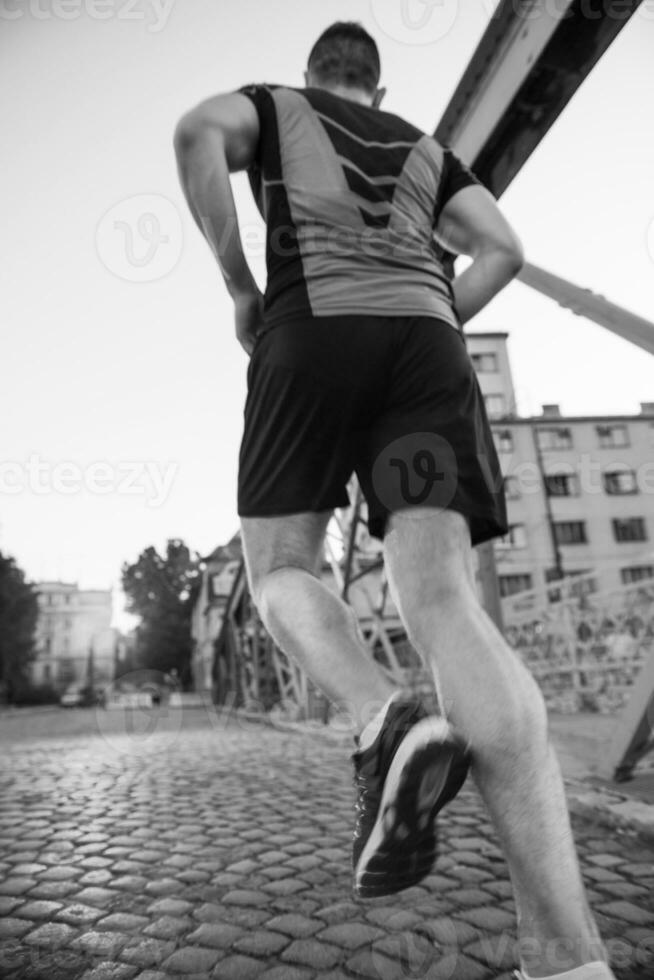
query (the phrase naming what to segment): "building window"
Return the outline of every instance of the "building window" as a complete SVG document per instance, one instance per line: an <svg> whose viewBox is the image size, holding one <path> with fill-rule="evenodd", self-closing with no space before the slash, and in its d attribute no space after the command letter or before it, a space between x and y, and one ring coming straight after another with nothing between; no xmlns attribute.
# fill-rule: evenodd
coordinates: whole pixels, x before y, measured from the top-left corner
<svg viewBox="0 0 654 980"><path fill-rule="evenodd" d="M509 526L508 533L502 537L498 539L498 546L506 548L525 548L527 543L525 524L514 524Z"/></svg>
<svg viewBox="0 0 654 980"><path fill-rule="evenodd" d="M576 474L549 474L545 476L545 489L548 496L564 496L566 497L579 495L579 482Z"/></svg>
<svg viewBox="0 0 654 980"><path fill-rule="evenodd" d="M512 595L516 593L528 590L532 588L532 576L529 574L512 574L510 575L500 575L499 580L500 596L504 597Z"/></svg>
<svg viewBox="0 0 654 980"><path fill-rule="evenodd" d="M622 568L620 571L621 580L624 585L629 584L648 579L654 578L654 565L649 564L647 565L641 565Z"/></svg>
<svg viewBox="0 0 654 980"><path fill-rule="evenodd" d="M638 542L647 540L647 533L645 523L645 519L641 517L633 517L631 518L614 518L612 522L614 538L618 542Z"/></svg>
<svg viewBox="0 0 654 980"><path fill-rule="evenodd" d="M51 679L51 664L45 664L43 668L43 680L48 683Z"/></svg>
<svg viewBox="0 0 654 980"><path fill-rule="evenodd" d="M629 445L628 431L626 425L598 425L596 429L598 436L600 448L611 448L624 447Z"/></svg>
<svg viewBox="0 0 654 980"><path fill-rule="evenodd" d="M583 544L587 543L586 526L584 521L565 521L561 522L554 522L553 526L556 540L558 545L579 544Z"/></svg>
<svg viewBox="0 0 654 980"><path fill-rule="evenodd" d="M638 493L638 486L635 471L628 469L616 469L604 473L603 476L604 487L607 494L614 495L634 494Z"/></svg>
<svg viewBox="0 0 654 980"><path fill-rule="evenodd" d="M470 354L474 369L478 372L493 373L498 371L497 355L493 352L479 352Z"/></svg>
<svg viewBox="0 0 654 980"><path fill-rule="evenodd" d="M572 434L570 429L565 427L550 427L548 428L539 428L537 431L537 439L539 448L543 450L563 450L573 448Z"/></svg>
<svg viewBox="0 0 654 980"><path fill-rule="evenodd" d="M497 451L500 452L513 452L513 436L511 431L504 429L504 430L493 431L493 437Z"/></svg>
<svg viewBox="0 0 654 980"><path fill-rule="evenodd" d="M519 482L517 477L512 475L504 478L503 487L506 498L512 500L519 499L521 495L520 490Z"/></svg>
<svg viewBox="0 0 654 980"><path fill-rule="evenodd" d="M489 418L497 418L506 414L505 399L503 394L488 394L484 396L486 411Z"/></svg>
<svg viewBox="0 0 654 980"><path fill-rule="evenodd" d="M72 622L70 618L71 617L65 617L64 622L64 629L69 630L71 629Z"/></svg>
<svg viewBox="0 0 654 980"><path fill-rule="evenodd" d="M566 575L570 577L579 577L579 580L571 582L569 586L569 595L579 598L598 591L598 585L595 577L590 577L588 568L579 570L570 570L566 571Z"/></svg>

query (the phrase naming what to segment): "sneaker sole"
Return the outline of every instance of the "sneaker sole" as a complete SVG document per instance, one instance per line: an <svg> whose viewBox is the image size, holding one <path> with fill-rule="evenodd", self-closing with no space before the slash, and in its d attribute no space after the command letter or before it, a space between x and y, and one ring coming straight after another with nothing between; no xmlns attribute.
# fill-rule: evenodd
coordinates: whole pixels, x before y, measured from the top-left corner
<svg viewBox="0 0 654 980"><path fill-rule="evenodd" d="M456 793L465 778L465 773L454 791L443 797L443 791L448 782L454 758L461 751L452 739L450 727L444 718L429 717L418 722L405 737L392 760L386 780L376 820L356 867L353 891L359 897L373 897L377 895L390 894L407 887L425 877L433 865L436 856L435 851L424 865L413 869L405 878L367 870L372 858L382 852L384 842L391 834L397 822L397 812L395 822L386 826L386 814L397 798L404 778L412 766L425 755L428 761L423 769L418 794L420 803L416 822L431 825L437 813ZM432 759L435 749L442 750Z"/></svg>

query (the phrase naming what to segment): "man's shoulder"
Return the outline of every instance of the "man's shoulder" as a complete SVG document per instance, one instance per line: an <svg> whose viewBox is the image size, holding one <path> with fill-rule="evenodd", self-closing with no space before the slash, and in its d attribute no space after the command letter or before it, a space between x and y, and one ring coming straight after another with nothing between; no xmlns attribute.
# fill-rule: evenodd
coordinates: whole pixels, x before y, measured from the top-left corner
<svg viewBox="0 0 654 980"><path fill-rule="evenodd" d="M378 133L382 140L388 139L413 143L424 137L430 138L421 129L398 114L350 100L323 89L313 88L295 89L305 96L315 109L335 122L350 120L373 134Z"/></svg>
<svg viewBox="0 0 654 980"><path fill-rule="evenodd" d="M279 83L261 82L250 82L240 87L237 91L246 94L262 92L271 92L282 89L288 89L289 87Z"/></svg>
<svg viewBox="0 0 654 980"><path fill-rule="evenodd" d="M276 101L284 101L284 96L299 97L306 101L328 127L331 125L355 134L361 139L384 144L414 144L423 139L435 143L441 152L448 153L447 148L440 144L434 137L403 117L395 113L356 102L322 88L312 87L297 87L281 83L262 82L245 84L238 91L249 96L262 111L272 111Z"/></svg>

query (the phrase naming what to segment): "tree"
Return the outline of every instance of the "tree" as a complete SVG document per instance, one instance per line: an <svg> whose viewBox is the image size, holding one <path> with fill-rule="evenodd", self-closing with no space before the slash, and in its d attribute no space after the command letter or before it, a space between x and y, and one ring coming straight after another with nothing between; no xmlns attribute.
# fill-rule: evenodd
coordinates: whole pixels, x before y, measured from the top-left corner
<svg viewBox="0 0 654 980"><path fill-rule="evenodd" d="M24 573L17 565L14 559L0 554L0 689L10 704L18 700L29 684L29 667L36 655L35 640L35 633L38 616L38 604L37 593L32 584L26 581Z"/></svg>
<svg viewBox="0 0 654 980"><path fill-rule="evenodd" d="M139 667L166 672L176 669L185 688L191 679L190 663L192 647L191 626L191 614L200 584L199 556L193 556L184 542L178 539L169 539L164 557L153 546L145 549L134 564L124 564L122 568L122 585L128 601L127 609L140 617L141 621L136 630L136 654Z"/></svg>

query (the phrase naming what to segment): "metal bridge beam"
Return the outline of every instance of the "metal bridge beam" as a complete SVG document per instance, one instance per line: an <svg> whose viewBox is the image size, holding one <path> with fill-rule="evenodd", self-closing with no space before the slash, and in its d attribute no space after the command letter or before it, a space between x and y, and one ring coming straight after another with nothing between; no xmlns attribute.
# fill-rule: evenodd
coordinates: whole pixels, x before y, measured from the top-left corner
<svg viewBox="0 0 654 980"><path fill-rule="evenodd" d="M474 171L496 197L500 196L536 148L592 69L640 5L643 0L501 0L490 21L434 133L438 141L451 146Z"/></svg>
<svg viewBox="0 0 654 980"><path fill-rule="evenodd" d="M521 282L536 289L576 315L581 315L604 327L617 335L654 355L654 324L586 288L581 287L530 263L526 263L517 277Z"/></svg>

